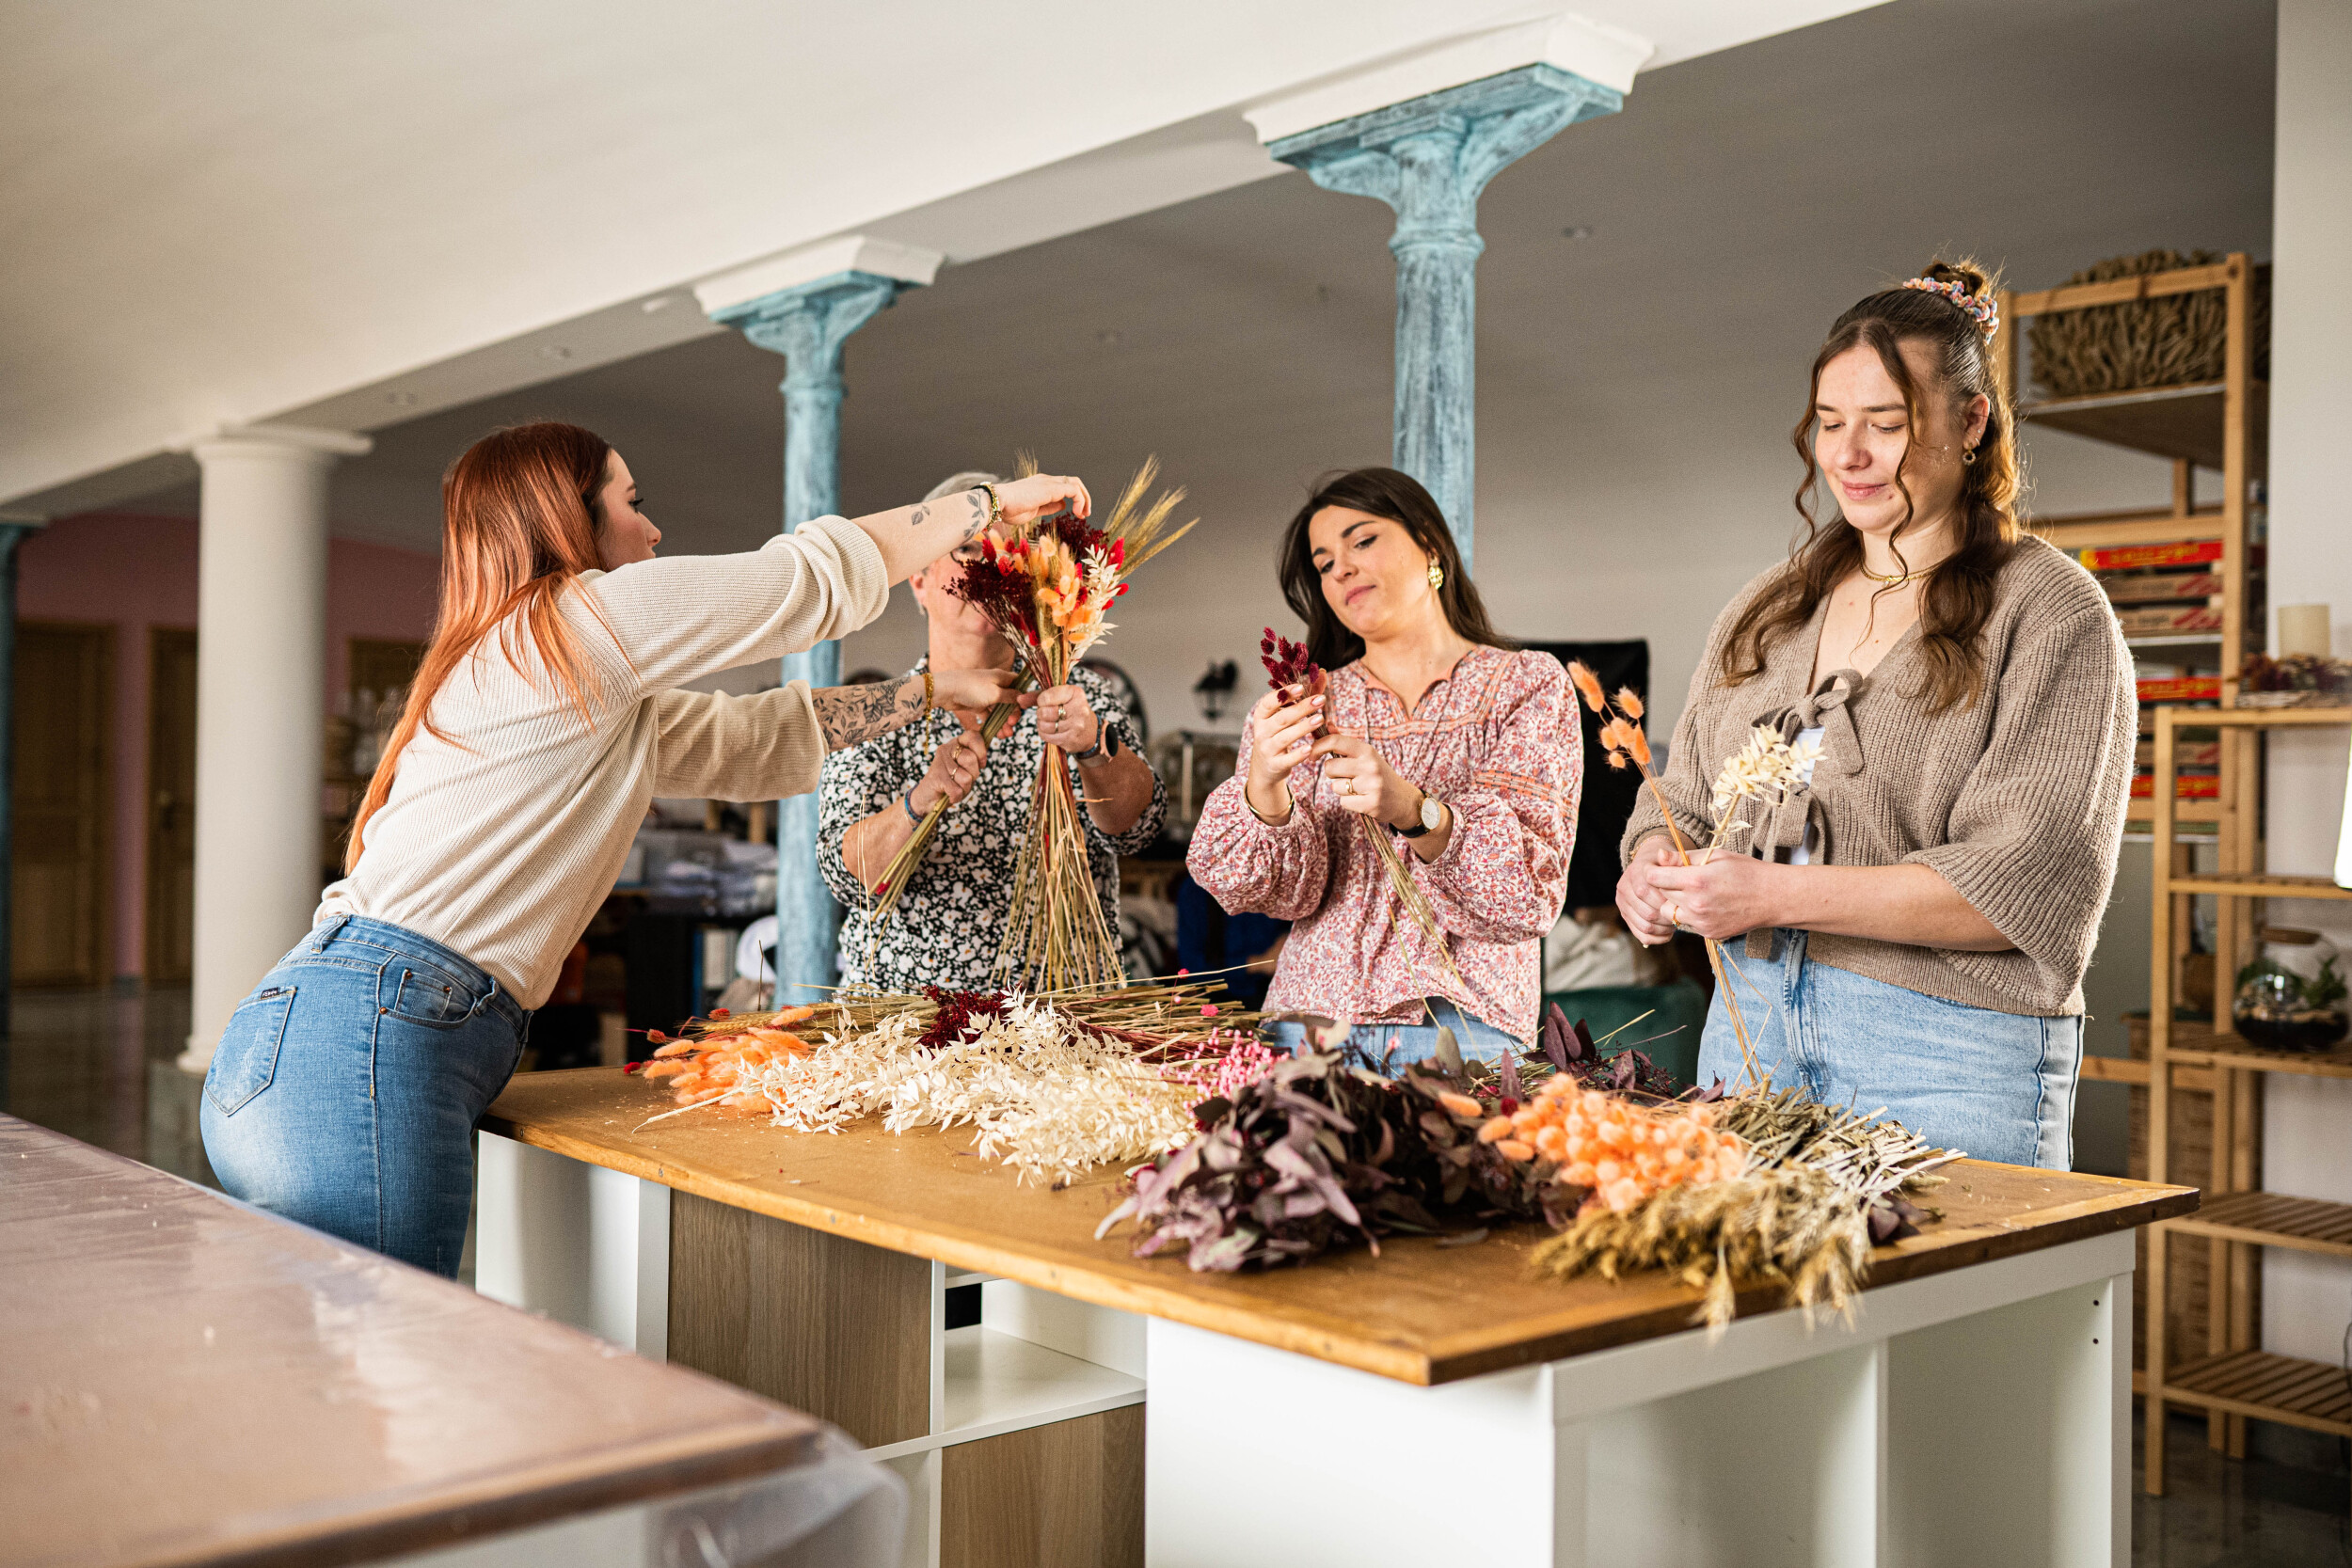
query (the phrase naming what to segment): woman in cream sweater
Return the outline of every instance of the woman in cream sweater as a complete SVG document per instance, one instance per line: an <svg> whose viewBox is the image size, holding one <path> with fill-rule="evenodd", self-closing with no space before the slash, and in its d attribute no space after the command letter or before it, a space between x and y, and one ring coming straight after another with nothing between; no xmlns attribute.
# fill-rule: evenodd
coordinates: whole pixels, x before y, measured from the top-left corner
<svg viewBox="0 0 2352 1568"><path fill-rule="evenodd" d="M1808 466L1799 502L1809 531L1790 559L1751 582L1718 618L1677 728L1663 785L1686 837L1703 843L1715 828L1711 782L1757 724L1820 748L1807 784L1770 816L1752 815L1728 853L1685 867L1647 795L1628 829L1618 906L1637 938L1656 943L1679 927L1725 940L1726 968L1762 1073L1831 1102L1887 1112L1936 1144L2003 1163L2067 1167L2084 1009L2081 983L2116 867L2136 745L2136 702L2130 659L2108 603L2091 576L2054 547L2020 533L2013 422L1987 349L1995 323L1990 284L1971 266L1936 264L1900 287L1868 296L1839 318L1817 358L1797 444ZM1699 1078L1738 1081L1745 1066L1721 993L1704 1034ZM1817 525L1807 504L1821 481L1838 502L1836 516Z"/></svg>
<svg viewBox="0 0 2352 1568"><path fill-rule="evenodd" d="M200 1121L211 1164L231 1195L421 1267L454 1275L468 1219L473 1125L514 1070L529 1022L616 875L654 795L767 800L812 790L825 754L910 722L935 705L981 710L1008 696L1008 677L987 670L813 692L803 681L748 698L674 690L700 675L768 660L859 628L882 612L890 585L992 525L1089 501L1076 480L1043 476L857 519L820 517L747 555L655 560L659 539L628 467L601 438L570 424L534 423L497 432L468 449L445 477L441 604L435 636L354 826L345 878L326 889L310 933L262 979L227 1025L206 1079Z"/></svg>

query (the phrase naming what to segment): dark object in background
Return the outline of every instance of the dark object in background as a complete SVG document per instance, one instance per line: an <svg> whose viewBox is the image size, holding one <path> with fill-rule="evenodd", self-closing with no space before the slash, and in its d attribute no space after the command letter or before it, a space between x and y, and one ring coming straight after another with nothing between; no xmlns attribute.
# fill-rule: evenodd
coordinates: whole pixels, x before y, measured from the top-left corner
<svg viewBox="0 0 2352 1568"><path fill-rule="evenodd" d="M552 1002L532 1013L529 1040L537 1069L545 1071L599 1065L601 1046L601 1017L598 1008L587 1004Z"/></svg>
<svg viewBox="0 0 2352 1568"><path fill-rule="evenodd" d="M1231 703L1238 682L1238 668L1235 661L1230 659L1220 662L1212 660L1192 689L1205 721L1214 723L1221 718Z"/></svg>
<svg viewBox="0 0 2352 1568"><path fill-rule="evenodd" d="M1584 749L1583 784L1565 904L1568 910L1613 905L1621 866L1617 846L1643 785L1637 770L1614 769L1607 765L1607 749L1597 741L1598 718L1571 695L1580 721ZM1613 641L1526 642L1525 647L1553 656L1565 664L1577 659L1594 671L1605 691L1629 687L1649 705L1649 650L1645 639ZM1654 748L1661 738L1645 725Z"/></svg>
<svg viewBox="0 0 2352 1568"><path fill-rule="evenodd" d="M1091 671L1104 680L1126 712L1140 741L1148 746L1150 739L1150 725L1140 689L1129 674L1117 663L1096 657L1081 659L1078 667Z"/></svg>
<svg viewBox="0 0 2352 1568"><path fill-rule="evenodd" d="M1177 913L1177 962L1194 975L1227 970L1220 977L1236 999L1250 1009L1262 1006L1272 976L1236 968L1272 948L1289 931L1289 923L1256 913L1229 914L1186 872L1176 877L1173 889Z"/></svg>

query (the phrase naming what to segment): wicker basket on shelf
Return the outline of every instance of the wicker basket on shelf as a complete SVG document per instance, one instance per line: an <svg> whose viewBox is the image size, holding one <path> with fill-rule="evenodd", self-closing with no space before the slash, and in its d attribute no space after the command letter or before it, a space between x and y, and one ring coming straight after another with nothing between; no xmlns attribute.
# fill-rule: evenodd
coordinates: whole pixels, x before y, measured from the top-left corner
<svg viewBox="0 0 2352 1568"><path fill-rule="evenodd" d="M2042 398L2059 399L2220 381L2224 375L2227 301L2219 290L2202 290L2115 305L2053 311L2032 317L2027 327L2035 385ZM2224 259L2216 252L2159 250L2103 261L2068 277L2067 285L2101 282L2209 264ZM2253 376L2268 379L2270 268L2256 267L2250 304Z"/></svg>

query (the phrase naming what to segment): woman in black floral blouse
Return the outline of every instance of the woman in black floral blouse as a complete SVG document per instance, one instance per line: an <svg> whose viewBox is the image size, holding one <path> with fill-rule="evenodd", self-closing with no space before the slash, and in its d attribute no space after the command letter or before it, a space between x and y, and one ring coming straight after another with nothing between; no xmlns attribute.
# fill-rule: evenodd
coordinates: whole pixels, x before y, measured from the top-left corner
<svg viewBox="0 0 2352 1568"><path fill-rule="evenodd" d="M826 759L819 789L818 864L849 911L840 932L842 982L904 992L933 984L953 990L993 990L992 975L1044 745L1063 747L1086 814L1090 867L1109 931L1118 934L1118 855L1138 852L1155 837L1165 814L1165 792L1140 752L1140 737L1105 681L1081 667L1069 684L1048 690L991 745L948 711ZM961 550L908 579L929 620L928 656L913 672L1009 668L1013 653L984 616L947 591L962 575ZM874 921L872 890L922 816L941 799L952 806L887 922ZM941 493L970 487L993 476L961 473L942 483Z"/></svg>

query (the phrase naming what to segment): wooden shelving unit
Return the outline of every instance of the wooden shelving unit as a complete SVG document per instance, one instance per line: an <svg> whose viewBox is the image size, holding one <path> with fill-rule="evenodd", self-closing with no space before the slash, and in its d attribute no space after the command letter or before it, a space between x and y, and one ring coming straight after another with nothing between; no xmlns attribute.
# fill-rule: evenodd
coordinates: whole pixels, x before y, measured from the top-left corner
<svg viewBox="0 0 2352 1568"><path fill-rule="evenodd" d="M2270 1354L2259 1349L2252 1293L2257 1248L2274 1247L2352 1259L2352 1206L2260 1191L2260 1164L2249 1156L2247 1132L2258 1106L2259 1074L2280 1072L2352 1079L2352 1049L2300 1053L2258 1048L2228 1031L2225 1019L2235 963L2217 967L2216 1022L2210 1027L2183 1026L2174 1017L2174 920L2192 895L2210 895L2241 911L2240 929L2259 928L2257 901L2270 897L2352 899L2352 892L2327 879L2255 873L2180 874L2169 856L2154 860L2153 956L2147 1072L2149 1160L2152 1179L2167 1180L2172 1096L2191 1071L2204 1076L2216 1108L2212 1182L2196 1215L2153 1227L2147 1243L2146 1491L2160 1496L2164 1487L2164 1410L2169 1403L2202 1407L2217 1424L2223 1447L2242 1454L2246 1418L2266 1419L2352 1438L2352 1382L2340 1367ZM2352 707L2195 711L2169 706L2155 709L2155 787L2151 802L2157 845L2169 843L2174 826L2173 783L2180 732L2213 726L2250 740L2265 730L2352 725ZM2174 1237L2201 1239L2212 1248L2207 1343L2178 1362L2170 1359L2166 1309L2169 1244Z"/></svg>
<svg viewBox="0 0 2352 1568"><path fill-rule="evenodd" d="M2215 739L2216 778L2209 800L2181 800L2171 768L2149 781L2166 799L2131 800L2131 829L2153 835L2159 881L2157 961L2167 1000L2156 1006L2174 1040L2171 1006L2193 947L2190 899L2220 890L2211 952L2217 1005L2228 1007L2229 978L2253 948L2252 911L2238 883L2263 867L2261 731L2205 721L2237 708L2237 671L2248 653L2263 647L2263 577L2257 563L2256 484L2267 468L2267 387L2253 375L2253 260L2238 253L2213 264L2005 295L1994 359L2025 422L2156 456L2172 464L2171 506L2031 519L2032 531L2070 553L2193 543L2219 547L2206 570L2220 579L2220 628L2125 639L2142 671L2158 664L2216 678L2215 707L2140 707L2140 736L2151 741L2164 711ZM2204 290L2219 289L2227 334L2221 380L2068 397L2029 398L2021 345L2034 318ZM2086 1058L2083 1077L2134 1085L2135 1137L2155 1154L2154 1125L2172 1113L2168 1093L2188 1093L2185 1133L2211 1149L2211 1168L2199 1179L2210 1196L2251 1190L2261 1170L2261 1102L2245 1073L2210 1068L2211 1054L2172 1049L2166 1073L2138 1058ZM2261 1309L2261 1281L2250 1246L2235 1237L2210 1237L2205 1276L2168 1281L2153 1238L2137 1290L2153 1319L2178 1308L2185 1334L2202 1328L2212 1354L2251 1350ZM2244 1454L2242 1412L2214 1417L2211 1442ZM2221 471L2220 496L2196 496L2199 468ZM2210 857L2212 877L2190 876L2199 851ZM2163 1077L2168 1104L2158 1108L2149 1087Z"/></svg>

